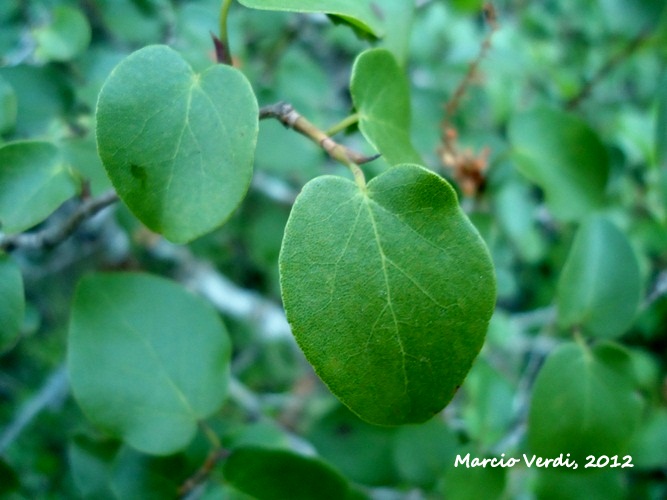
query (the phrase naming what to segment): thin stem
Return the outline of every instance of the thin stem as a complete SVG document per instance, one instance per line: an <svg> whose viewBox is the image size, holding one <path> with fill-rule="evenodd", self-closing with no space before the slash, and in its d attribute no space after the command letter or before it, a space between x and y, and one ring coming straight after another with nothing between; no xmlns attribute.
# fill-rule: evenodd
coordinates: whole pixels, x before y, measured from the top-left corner
<svg viewBox="0 0 667 500"><path fill-rule="evenodd" d="M259 119L276 118L287 127L291 128L312 140L328 153L332 158L348 167L352 172L358 185L365 189L365 180L362 172L358 165L369 162L379 157L380 155L366 156L352 150L336 142L326 133L322 131L300 114L288 103L280 102L275 104L262 107L259 114Z"/></svg>
<svg viewBox="0 0 667 500"><path fill-rule="evenodd" d="M338 123L334 125L325 132L329 136L333 136L342 131L355 124L359 121L359 113L355 113L348 116L342 120Z"/></svg>
<svg viewBox="0 0 667 500"><path fill-rule="evenodd" d="M212 428L205 422L200 422L200 426L206 437L210 443L213 448L218 449L222 447L220 440L218 436Z"/></svg>
<svg viewBox="0 0 667 500"><path fill-rule="evenodd" d="M229 64L232 64L231 50L230 50L228 30L228 17L230 8L233 0L223 0L221 7L219 25L219 46L216 42L216 50L218 62Z"/></svg>

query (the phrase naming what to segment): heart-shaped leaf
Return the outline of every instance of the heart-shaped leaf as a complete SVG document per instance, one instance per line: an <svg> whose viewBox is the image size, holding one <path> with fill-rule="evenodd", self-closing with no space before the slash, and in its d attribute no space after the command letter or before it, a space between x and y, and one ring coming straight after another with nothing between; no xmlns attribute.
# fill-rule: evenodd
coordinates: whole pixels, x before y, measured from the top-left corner
<svg viewBox="0 0 667 500"><path fill-rule="evenodd" d="M359 127L364 136L391 165L402 163L421 163L420 155L415 151L410 138L410 100L408 83L404 70L401 69L392 53L385 49L371 49L362 53L355 61L352 72L350 90L355 107L359 114Z"/></svg>
<svg viewBox="0 0 667 500"><path fill-rule="evenodd" d="M609 159L605 148L597 134L583 121L577 117L559 110L546 107L538 107L530 111L515 115L509 124L509 137L513 147L519 171L544 190L549 207L556 216L564 220L578 220L603 204L609 168Z"/></svg>
<svg viewBox="0 0 667 500"><path fill-rule="evenodd" d="M225 329L214 310L201 300L170 281L146 275L120 273L109 275L94 275L84 278L79 284L74 301L69 336L68 368L75 398L92 422L141 451L154 454L171 454L185 447L194 436L197 422L218 410L226 396L231 346Z"/></svg>
<svg viewBox="0 0 667 500"><path fill-rule="evenodd" d="M629 328L638 309L641 297L641 278L639 264L632 248L625 235L611 223L602 217L594 217L581 226L574 241L559 281L557 298L559 321L566 328L577 326L587 335L609 338L620 336Z"/></svg>
<svg viewBox="0 0 667 500"><path fill-rule="evenodd" d="M377 37L383 36L384 32L382 24L382 14L377 12L378 8L373 6L374 1L368 0L238 0L243 5L250 8L266 10L284 11L308 13L325 13L340 17L351 24Z"/></svg>
<svg viewBox="0 0 667 500"><path fill-rule="evenodd" d="M494 272L485 244L458 206L456 196L450 185L434 173L415 165L400 165L373 179L363 189L347 179L330 176L319 177L308 183L297 199L287 224L280 257L281 286L284 305L296 339L316 371L334 394L353 411L368 422L386 425L423 422L438 412L448 403L463 380L482 345L495 300Z"/></svg>
<svg viewBox="0 0 667 500"><path fill-rule="evenodd" d="M175 242L187 242L216 228L228 218L246 194L252 174L252 165L258 130L258 109L253 91L246 79L237 69L224 65L215 65L197 75L180 55L166 46L150 46L133 53L116 67L101 90L97 110L97 135L99 154L118 194L138 218L148 227Z"/></svg>
<svg viewBox="0 0 667 500"><path fill-rule="evenodd" d="M569 453L570 459L579 462L581 468L587 455L617 455L625 451L639 423L642 409L641 401L633 386L633 376L629 357L624 350L612 343L602 343L592 349L582 344L568 343L559 347L549 355L534 384L528 423L528 438L532 452L544 458L552 458Z"/></svg>
<svg viewBox="0 0 667 500"><path fill-rule="evenodd" d="M6 233L16 233L24 231L41 222L65 201L75 195L76 189L70 170L64 162L59 149L53 143L33 141L10 143L0 148L0 230Z"/></svg>

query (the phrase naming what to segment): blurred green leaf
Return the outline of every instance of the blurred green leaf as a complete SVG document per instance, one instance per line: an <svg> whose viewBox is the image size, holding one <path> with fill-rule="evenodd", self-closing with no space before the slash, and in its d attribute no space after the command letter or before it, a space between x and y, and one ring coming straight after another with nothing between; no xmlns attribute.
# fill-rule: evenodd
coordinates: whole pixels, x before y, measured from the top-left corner
<svg viewBox="0 0 667 500"><path fill-rule="evenodd" d="M111 488L116 499L161 500L172 498L178 498L178 492L180 487L187 479L191 473L188 469L186 461L182 455L175 455L167 457L151 457L140 453L128 447L124 447L119 452L114 462L111 478Z"/></svg>
<svg viewBox="0 0 667 500"><path fill-rule="evenodd" d="M73 306L68 349L68 364L73 392L77 401L91 421L111 434L120 437L137 449L153 454L169 454L184 448L193 438L198 421L207 417L219 409L226 395L229 372L230 343L224 327L211 307L172 282L147 274L96 274L85 278L78 285Z"/></svg>
<svg viewBox="0 0 667 500"><path fill-rule="evenodd" d="M392 451L394 444L394 437L397 429L370 425L360 419L343 406L338 406L312 425L306 436L315 447L323 458L332 464L348 478L353 481L371 486L396 483L397 474Z"/></svg>
<svg viewBox="0 0 667 500"><path fill-rule="evenodd" d="M0 135L10 131L15 127L17 116L17 100L15 92L13 88L7 80L0 75Z"/></svg>
<svg viewBox="0 0 667 500"><path fill-rule="evenodd" d="M350 90L355 107L359 115L359 127L365 137L391 165L403 163L423 163L413 146L410 139L410 124L411 120L409 86L405 72L399 66L394 56L388 50L379 48L366 51L356 58L352 71Z"/></svg>
<svg viewBox="0 0 667 500"><path fill-rule="evenodd" d="M663 170L667 170L667 74L658 86L657 101L658 108L655 141L656 155L658 163L662 168Z"/></svg>
<svg viewBox="0 0 667 500"><path fill-rule="evenodd" d="M241 4L251 8L268 10L287 11L307 13L316 13L321 12L338 16L355 26L375 36L381 36L385 33L382 27L381 16L377 11L378 7L374 7L374 2L370 0L238 0Z"/></svg>
<svg viewBox="0 0 667 500"><path fill-rule="evenodd" d="M500 498L505 488L507 468L499 467L466 467L460 464L454 467L455 461L452 461L446 470L441 488L444 498L451 500L463 500L482 499L494 500ZM470 452L471 459L476 457L482 459L486 457L478 455L472 445L460 449L457 455L464 457Z"/></svg>
<svg viewBox="0 0 667 500"><path fill-rule="evenodd" d="M567 343L560 346L550 354L540 371L534 385L528 420L528 438L531 451L542 458L553 458L570 453L570 459L577 462L579 468L584 469L586 455L619 455L625 452L639 424L642 408L641 399L635 390L629 357L623 349L612 343L601 343L592 348L579 344Z"/></svg>
<svg viewBox="0 0 667 500"><path fill-rule="evenodd" d="M410 40L415 7L415 2L412 0L385 0L376 3L383 13L382 18L385 28L385 35L380 45L392 52L401 67L405 67L408 61Z"/></svg>
<svg viewBox="0 0 667 500"><path fill-rule="evenodd" d="M641 296L641 276L636 256L625 235L611 223L599 215L586 221L580 228L576 236L559 280L557 298L559 322L565 328L579 327L584 334L594 337L609 338L618 337L627 331L637 312Z"/></svg>
<svg viewBox="0 0 667 500"><path fill-rule="evenodd" d="M179 54L165 46L150 46L135 52L116 67L102 89L97 106L97 136L100 157L120 197L145 225L175 242L187 242L213 230L227 220L246 194L252 174L252 164L258 129L258 111L255 96L248 82L238 70L226 65L216 65L196 75Z"/></svg>
<svg viewBox="0 0 667 500"><path fill-rule="evenodd" d="M659 469L667 463L667 409L663 406L654 410L646 422L644 422L631 445L629 452L633 459L633 465L638 468L646 470Z"/></svg>
<svg viewBox="0 0 667 500"><path fill-rule="evenodd" d="M114 498L110 488L113 463L120 445L115 441L103 440L97 440L81 434L73 437L70 442L68 450L68 456L71 474L82 498L99 499L110 499Z"/></svg>
<svg viewBox="0 0 667 500"><path fill-rule="evenodd" d="M596 133L582 120L570 114L549 107L538 107L526 112L516 114L509 123L509 137L514 151L518 169L525 176L544 190L548 206L558 218L568 221L579 219L603 205L609 169L609 162L606 150Z"/></svg>
<svg viewBox="0 0 667 500"><path fill-rule="evenodd" d="M226 480L234 487L260 500L300 500L325 499L338 500L345 499L349 488L345 479L333 469L321 460L302 456L290 451L258 447L246 446L234 450L224 463L223 472Z"/></svg>
<svg viewBox="0 0 667 500"><path fill-rule="evenodd" d="M23 281L19 267L10 257L0 252L0 355L15 344L20 334L24 318L25 303L24 294Z"/></svg>
<svg viewBox="0 0 667 500"><path fill-rule="evenodd" d="M0 459L0 495L8 495L16 492L20 487L20 483L19 478L13 468L2 459ZM12 498L10 495L8 498Z"/></svg>
<svg viewBox="0 0 667 500"><path fill-rule="evenodd" d="M394 440L394 451L393 455L397 470L403 481L410 485L416 485L426 489L431 489L448 465L453 462L458 446L458 440L452 431L447 427L442 419L435 418L423 424L403 426L397 430Z"/></svg>
<svg viewBox="0 0 667 500"><path fill-rule="evenodd" d="M620 500L628 498L626 489L618 469L600 469L594 468L583 471L578 470L574 472L569 469L545 469L539 469L535 488L537 500ZM623 462L619 456L619 463Z"/></svg>
<svg viewBox="0 0 667 500"><path fill-rule="evenodd" d="M45 26L38 28L34 31L34 36L37 43L35 50L36 57L43 61L68 61L78 56L87 48L91 38L91 29L85 16L79 9L64 5L58 5L52 10L50 23Z"/></svg>
<svg viewBox="0 0 667 500"><path fill-rule="evenodd" d="M77 189L69 168L63 161L60 150L52 142L24 141L5 144L0 149L0 230L8 234L21 232L31 228L45 219L63 203L74 195Z"/></svg>
<svg viewBox="0 0 667 500"><path fill-rule="evenodd" d="M281 286L284 305L295 338L318 374L336 396L363 419L375 424L390 425L424 422L440 411L451 399L462 382L482 345L495 302L495 280L492 264L481 238L459 207L453 189L439 176L417 165L401 165L387 171L369 182L363 189L349 180L332 176L322 176L308 183L297 198L287 225L280 257Z"/></svg>

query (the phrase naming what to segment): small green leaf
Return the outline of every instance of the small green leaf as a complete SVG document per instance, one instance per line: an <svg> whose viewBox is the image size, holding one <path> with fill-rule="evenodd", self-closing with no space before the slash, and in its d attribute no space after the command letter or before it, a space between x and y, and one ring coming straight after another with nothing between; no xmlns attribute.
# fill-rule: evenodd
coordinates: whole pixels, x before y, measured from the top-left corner
<svg viewBox="0 0 667 500"><path fill-rule="evenodd" d="M509 124L509 137L515 151L517 167L521 173L544 190L549 207L557 217L567 221L579 219L603 204L608 175L609 163L607 152L598 135L582 120L565 112L545 107L538 107L528 112L515 115Z"/></svg>
<svg viewBox="0 0 667 500"><path fill-rule="evenodd" d="M553 458L567 454L583 468L586 455L617 455L625 451L640 421L642 406L641 400L635 390L629 357L623 349L611 343L602 343L593 348L573 343L565 343L552 352L541 369L535 382L529 411L528 438L532 452L544 458Z"/></svg>
<svg viewBox="0 0 667 500"><path fill-rule="evenodd" d="M85 16L79 9L63 5L59 5L53 8L51 21L48 25L36 29L34 34L37 45L35 49L35 56L42 61L69 61L85 51L91 40L91 29Z"/></svg>
<svg viewBox="0 0 667 500"><path fill-rule="evenodd" d="M286 11L306 13L324 13L338 16L355 26L377 37L383 36L384 32L381 15L374 6L374 0L239 0L240 3L246 7L265 10Z"/></svg>
<svg viewBox="0 0 667 500"><path fill-rule="evenodd" d="M68 168L63 161L59 149L49 142L26 141L7 144L0 148L0 230L8 234L22 232L43 221L65 201L75 195L75 184Z"/></svg>
<svg viewBox="0 0 667 500"><path fill-rule="evenodd" d="M611 223L599 215L585 222L579 229L564 267L558 285L557 299L559 322L564 328L580 327L585 334L596 337L611 338L617 337L625 333L631 324L638 309L641 297L641 279L638 261L631 246L624 234Z"/></svg>
<svg viewBox="0 0 667 500"><path fill-rule="evenodd" d="M411 35L415 8L415 2L412 0L384 0L377 3L383 14L386 34L382 40L381 45L392 52L401 67L405 67L407 63Z"/></svg>
<svg viewBox="0 0 667 500"><path fill-rule="evenodd" d="M20 270L13 260L8 256L0 253L0 354L12 347L16 342L19 336L24 317L25 301L24 297L23 282Z"/></svg>
<svg viewBox="0 0 667 500"><path fill-rule="evenodd" d="M441 410L450 400L463 380L482 345L495 300L495 282L492 264L483 241L460 209L453 189L439 176L417 165L400 165L373 179L364 191L351 181L339 177L323 176L308 183L297 199L287 224L280 257L281 287L286 313L297 341L318 374L336 396L363 419L375 424L390 425L424 422Z"/></svg>
<svg viewBox="0 0 667 500"><path fill-rule="evenodd" d="M388 50L379 48L365 51L357 57L353 67L350 86L352 98L359 115L359 127L364 136L391 165L402 163L422 163L420 156L415 150L410 140L410 99L408 81L404 71L399 66L395 58Z"/></svg>
<svg viewBox="0 0 667 500"><path fill-rule="evenodd" d="M337 472L324 462L318 459L305 457L287 450L269 449L260 447L246 446L234 450L224 464L223 471L226 480L237 489L260 500L302 500L323 499L340 500L346 498L349 488L347 481Z"/></svg>
<svg viewBox="0 0 667 500"><path fill-rule="evenodd" d="M184 448L192 439L198 422L218 410L226 396L230 353L230 343L225 329L214 310L204 302L170 281L146 275L122 274L95 275L84 278L78 286L74 301L70 329L68 360L70 377L75 398L92 422L138 449L151 454L169 454Z"/></svg>
<svg viewBox="0 0 667 500"><path fill-rule="evenodd" d="M441 488L444 498L451 500L486 499L493 500L501 499L507 480L507 469L502 467L467 467L461 464L456 465L456 459L451 462L446 470ZM457 456L464 457L470 453L470 460L476 457L481 459L494 457L481 454L472 444L458 450Z"/></svg>
<svg viewBox="0 0 667 500"><path fill-rule="evenodd" d="M73 437L69 443L68 452L69 469L73 480L82 498L93 498L103 500L114 498L110 489L110 481L113 462L119 448L119 442L114 440L98 440L81 434Z"/></svg>
<svg viewBox="0 0 667 500"><path fill-rule="evenodd" d="M246 79L238 70L226 65L216 65L197 75L180 55L166 46L150 46L133 53L116 67L101 90L97 110L97 134L99 153L108 174L119 195L137 217L148 227L175 242L187 242L212 230L227 220L246 194L252 173L252 165L258 130L258 109L253 91Z"/></svg>
<svg viewBox="0 0 667 500"><path fill-rule="evenodd" d="M662 468L667 461L667 408L661 406L653 409L653 412L640 429L632 443L629 453L633 458L633 465L644 470L657 469Z"/></svg>

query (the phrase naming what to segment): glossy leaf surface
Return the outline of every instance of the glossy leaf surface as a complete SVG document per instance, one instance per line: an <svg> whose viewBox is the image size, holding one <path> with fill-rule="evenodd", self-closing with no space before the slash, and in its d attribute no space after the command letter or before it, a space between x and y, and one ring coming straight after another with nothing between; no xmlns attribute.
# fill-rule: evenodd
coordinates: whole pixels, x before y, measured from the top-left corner
<svg viewBox="0 0 667 500"><path fill-rule="evenodd" d="M33 141L10 143L0 148L0 229L7 234L22 232L43 221L65 201L75 194L75 185L69 169L62 159L59 149L53 143Z"/></svg>
<svg viewBox="0 0 667 500"><path fill-rule="evenodd" d="M258 110L253 91L245 78L238 70L226 65L215 65L197 75L180 55L166 46L150 46L133 53L116 67L102 88L97 106L97 135L100 157L120 197L146 226L175 242L187 242L216 228L228 218L246 194L252 173L252 165L258 130Z"/></svg>
<svg viewBox="0 0 667 500"><path fill-rule="evenodd" d="M567 343L559 347L549 355L535 382L529 413L528 438L531 451L544 458L553 458L570 453L571 459L578 462L581 469L585 465L585 456L616 455L624 452L640 421L642 405L633 385L633 377L627 353L615 344L603 343L592 348L574 343Z"/></svg>
<svg viewBox="0 0 667 500"><path fill-rule="evenodd" d="M223 472L226 480L237 489L259 500L310 500L315 498L336 500L345 499L348 493L349 487L346 480L332 468L320 460L302 456L290 451L248 446L236 449L224 463Z"/></svg>
<svg viewBox="0 0 667 500"><path fill-rule="evenodd" d="M214 311L208 305L170 281L141 274L105 274L86 277L79 283L74 302L70 328L68 360L70 377L75 398L92 422L138 449L151 454L170 454L185 447L194 435L198 421L209 416L219 408L226 396L230 351L230 343L224 327Z"/></svg>
<svg viewBox="0 0 667 500"><path fill-rule="evenodd" d="M337 397L362 418L372 423L387 425L424 422L438 412L448 403L463 380L482 345L495 300L495 279L492 265L484 243L458 206L455 192L442 178L417 165L400 165L375 178L362 190L355 183L339 177L323 176L308 183L297 199L287 225L280 257L281 286L285 310L297 341L316 371Z"/></svg>
<svg viewBox="0 0 667 500"><path fill-rule="evenodd" d="M579 326L586 335L610 338L621 336L629 328L636 314L641 297L641 279L638 261L626 236L612 223L601 217L594 217L580 227L569 254L559 281L557 298L559 321L566 328Z"/></svg>
<svg viewBox="0 0 667 500"><path fill-rule="evenodd" d="M528 112L515 115L509 125L509 137L515 151L517 166L520 172L544 190L549 207L558 218L565 220L577 220L603 204L609 168L609 161L606 150L597 134L582 120L565 112L546 107L538 107Z"/></svg>
<svg viewBox="0 0 667 500"><path fill-rule="evenodd" d="M286 11L308 13L316 13L320 12L339 16L354 25L375 36L382 36L384 32L381 16L372 6L373 2L369 0L238 0L241 4L251 8L267 10Z"/></svg>
<svg viewBox="0 0 667 500"><path fill-rule="evenodd" d="M19 267L16 264L10 257L0 252L0 355L7 349L12 347L18 338L23 321L24 315L25 303L23 285L23 281Z"/></svg>
<svg viewBox="0 0 667 500"><path fill-rule="evenodd" d="M353 101L359 116L359 128L366 138L391 165L403 163L421 163L421 158L412 145L410 137L410 99L408 81L404 70L400 68L393 54L385 49L371 49L362 53L356 60L353 67L350 86Z"/></svg>

